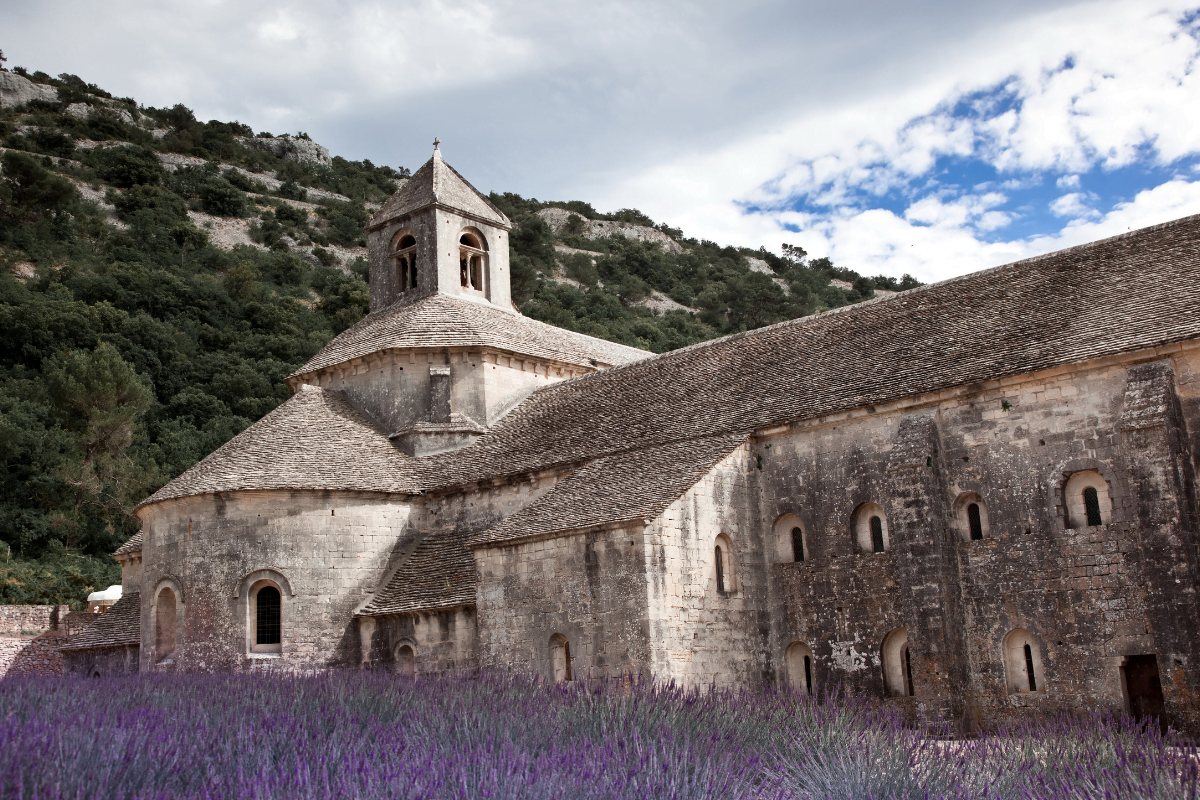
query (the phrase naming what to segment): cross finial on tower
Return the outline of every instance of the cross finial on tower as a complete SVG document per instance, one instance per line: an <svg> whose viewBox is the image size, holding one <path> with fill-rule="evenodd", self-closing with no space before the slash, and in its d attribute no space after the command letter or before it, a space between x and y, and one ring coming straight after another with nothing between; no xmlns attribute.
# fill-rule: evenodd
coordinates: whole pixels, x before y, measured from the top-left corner
<svg viewBox="0 0 1200 800"><path fill-rule="evenodd" d="M436 135L433 144L435 150L439 149L440 140Z"/></svg>

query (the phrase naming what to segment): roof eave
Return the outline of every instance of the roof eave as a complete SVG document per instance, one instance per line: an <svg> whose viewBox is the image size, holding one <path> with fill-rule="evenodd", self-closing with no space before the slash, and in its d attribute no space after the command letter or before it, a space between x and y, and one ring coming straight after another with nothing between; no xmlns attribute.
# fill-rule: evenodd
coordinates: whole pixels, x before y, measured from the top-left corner
<svg viewBox="0 0 1200 800"><path fill-rule="evenodd" d="M444 210L487 225L508 231L512 231L512 225L506 216L502 216L503 221L499 221L437 201L393 213L378 221L372 220L365 229L366 234L372 233L398 221L402 221L431 208Z"/></svg>

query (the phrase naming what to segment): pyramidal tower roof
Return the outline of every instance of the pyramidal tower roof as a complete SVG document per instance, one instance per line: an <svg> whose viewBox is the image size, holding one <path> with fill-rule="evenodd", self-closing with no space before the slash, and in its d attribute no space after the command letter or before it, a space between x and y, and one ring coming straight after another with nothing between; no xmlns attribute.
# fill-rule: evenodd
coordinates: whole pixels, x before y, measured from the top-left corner
<svg viewBox="0 0 1200 800"><path fill-rule="evenodd" d="M390 197L373 217L367 227L368 231L382 226L395 219L407 216L431 206L440 206L506 229L511 229L511 223L504 214L442 158L439 143L435 138L433 156L413 174L403 187Z"/></svg>

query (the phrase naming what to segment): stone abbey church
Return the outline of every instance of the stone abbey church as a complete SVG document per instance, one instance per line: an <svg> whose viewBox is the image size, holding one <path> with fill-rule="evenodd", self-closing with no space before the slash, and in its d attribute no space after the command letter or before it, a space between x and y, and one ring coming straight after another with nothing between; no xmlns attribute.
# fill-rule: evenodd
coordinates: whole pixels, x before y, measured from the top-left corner
<svg viewBox="0 0 1200 800"><path fill-rule="evenodd" d="M1163 715L1188 728L1200 727L1200 561L1196 485L1200 432L1200 216L656 356L537 322L515 312L509 293L509 219L435 153L368 225L371 313L290 376L291 399L139 505L141 532L119 550L125 596L68 647L68 664L76 672L377 668L415 676L478 668L540 674L549 681L639 675L691 686L789 687L806 693L839 686L889 701L912 720L974 729L1064 708Z"/></svg>

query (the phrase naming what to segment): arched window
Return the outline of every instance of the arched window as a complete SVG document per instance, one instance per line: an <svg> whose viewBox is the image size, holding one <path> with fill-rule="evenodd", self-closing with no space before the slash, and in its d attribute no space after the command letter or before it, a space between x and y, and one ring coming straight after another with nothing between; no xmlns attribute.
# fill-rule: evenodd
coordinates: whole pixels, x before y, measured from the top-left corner
<svg viewBox="0 0 1200 800"><path fill-rule="evenodd" d="M1023 629L1015 629L1004 636L1003 647L1007 689L1008 693L1032 693L1044 691L1044 680L1042 669L1040 641L1031 633Z"/></svg>
<svg viewBox="0 0 1200 800"><path fill-rule="evenodd" d="M402 644L397 648L395 661L397 673L401 676L410 678L415 676L415 652L413 646L409 644Z"/></svg>
<svg viewBox="0 0 1200 800"><path fill-rule="evenodd" d="M261 582L251 588L250 603L250 616L252 625L251 638L251 651L261 653L281 653L282 635L282 597L279 587L270 582Z"/></svg>
<svg viewBox="0 0 1200 800"><path fill-rule="evenodd" d="M573 681L569 641L561 634L554 634L550 640L551 667L554 681L558 683Z"/></svg>
<svg viewBox="0 0 1200 800"><path fill-rule="evenodd" d="M714 572L717 592L722 595L731 594L736 590L734 562L731 542L725 534L719 534L716 539L714 547Z"/></svg>
<svg viewBox="0 0 1200 800"><path fill-rule="evenodd" d="M987 507L982 497L974 492L967 492L958 496L953 507L953 516L956 527L963 541L977 541L988 537L990 531Z"/></svg>
<svg viewBox="0 0 1200 800"><path fill-rule="evenodd" d="M888 696L914 696L912 661L906 628L902 627L895 629L888 633L884 640L881 655L885 688Z"/></svg>
<svg viewBox="0 0 1200 800"><path fill-rule="evenodd" d="M881 553L885 551L885 545L883 533L882 518L879 516L871 516L869 521L873 553Z"/></svg>
<svg viewBox="0 0 1200 800"><path fill-rule="evenodd" d="M970 503L967 508L968 514L969 535L971 540L983 540L983 535L980 506L978 503Z"/></svg>
<svg viewBox="0 0 1200 800"><path fill-rule="evenodd" d="M1112 507L1107 481L1098 471L1086 470L1071 474L1064 486L1064 497L1067 514L1067 527L1072 529L1098 525L1104 525L1110 523Z"/></svg>
<svg viewBox="0 0 1200 800"><path fill-rule="evenodd" d="M410 233L403 232L395 238L391 258L395 266L397 286L400 293L407 292L417 287L416 238Z"/></svg>
<svg viewBox="0 0 1200 800"><path fill-rule="evenodd" d="M177 630L177 600L175 592L170 587L164 587L158 593L155 605L155 657L157 662L162 662L171 658L176 650Z"/></svg>
<svg viewBox="0 0 1200 800"><path fill-rule="evenodd" d="M790 644L786 652L786 662L790 684L793 691L802 692L809 695L813 694L815 684L813 670L812 651L807 644L798 642Z"/></svg>
<svg viewBox="0 0 1200 800"><path fill-rule="evenodd" d="M1098 492L1095 487L1089 486L1083 490L1083 494L1086 522L1088 526L1095 526L1103 524L1100 508Z"/></svg>
<svg viewBox="0 0 1200 800"><path fill-rule="evenodd" d="M856 509L854 517L854 528L857 545L860 553L882 553L890 550L890 540L886 516L881 506L875 503L865 503Z"/></svg>
<svg viewBox="0 0 1200 800"><path fill-rule="evenodd" d="M774 528L775 532L778 562L783 563L797 563L802 562L811 557L806 540L806 535L800 517L795 514L785 514L777 519Z"/></svg>
<svg viewBox="0 0 1200 800"><path fill-rule="evenodd" d="M465 229L460 235L460 280L462 288L469 288L473 290L482 292L484 288L484 276L486 264L487 252L486 239L477 231L473 229Z"/></svg>

